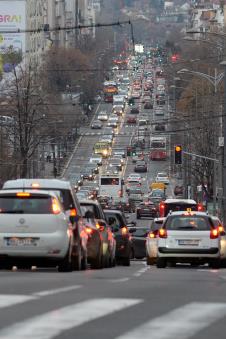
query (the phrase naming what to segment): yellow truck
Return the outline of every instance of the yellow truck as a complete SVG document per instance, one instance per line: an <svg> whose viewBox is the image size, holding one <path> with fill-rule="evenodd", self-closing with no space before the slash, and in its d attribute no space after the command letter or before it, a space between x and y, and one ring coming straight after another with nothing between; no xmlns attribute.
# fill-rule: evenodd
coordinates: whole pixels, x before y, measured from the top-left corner
<svg viewBox="0 0 226 339"><path fill-rule="evenodd" d="M150 183L150 186L149 186L151 190L158 189L164 190L166 189L166 185L164 183L160 182L154 182Z"/></svg>
<svg viewBox="0 0 226 339"><path fill-rule="evenodd" d="M97 142L94 146L94 148L93 149L95 154L99 154L104 158L108 158L111 154L111 148L108 142Z"/></svg>

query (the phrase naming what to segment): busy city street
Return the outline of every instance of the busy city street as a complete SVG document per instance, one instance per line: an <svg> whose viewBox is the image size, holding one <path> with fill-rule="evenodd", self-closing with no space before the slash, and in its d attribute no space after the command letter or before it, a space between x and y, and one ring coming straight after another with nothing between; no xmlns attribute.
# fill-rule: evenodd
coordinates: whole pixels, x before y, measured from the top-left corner
<svg viewBox="0 0 226 339"><path fill-rule="evenodd" d="M226 134L226 78L225 43L226 7L216 3L173 1L122 0L114 2L110 0L30 0L0 0L0 288L0 339L103 339L220 339L225 337L226 329L226 156L224 141Z"/></svg>

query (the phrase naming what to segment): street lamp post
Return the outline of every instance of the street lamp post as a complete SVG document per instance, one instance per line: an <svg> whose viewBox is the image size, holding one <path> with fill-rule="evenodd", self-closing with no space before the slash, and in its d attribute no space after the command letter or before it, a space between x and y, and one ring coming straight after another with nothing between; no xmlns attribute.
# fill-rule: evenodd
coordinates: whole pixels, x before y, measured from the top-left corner
<svg viewBox="0 0 226 339"><path fill-rule="evenodd" d="M183 73L195 75L199 77L204 78L210 82L213 85L214 89L214 94L216 95L219 83L220 83L224 76L225 88L225 114L226 112L226 82L225 78L226 68L225 66L225 72L224 72L217 74L217 72L216 67L214 71L214 76L209 75L205 73L199 72L186 69L182 69L177 72L179 74L185 74ZM216 183L216 165L214 162L214 170L213 191L213 200L214 214L216 211L216 198L217 194ZM220 165L218 170L219 172L218 183L220 187L223 187L223 192L226 193L226 180L223 180L223 184L222 181L222 172L221 174L222 168L221 170ZM225 168L223 172L226 179L226 148L224 148L224 160ZM224 221L226 217L226 200L223 204L223 211ZM220 194L219 197L219 206L222 207L222 202ZM226 122L223 124L225 125L224 134L226 137ZM226 61L225 64L221 63L222 65L226 66ZM225 200L224 198L223 201Z"/></svg>

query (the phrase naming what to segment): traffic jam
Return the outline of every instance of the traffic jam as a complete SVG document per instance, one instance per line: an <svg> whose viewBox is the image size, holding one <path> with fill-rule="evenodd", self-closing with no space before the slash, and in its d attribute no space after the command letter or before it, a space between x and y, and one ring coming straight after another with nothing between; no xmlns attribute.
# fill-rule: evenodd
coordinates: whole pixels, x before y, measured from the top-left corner
<svg viewBox="0 0 226 339"><path fill-rule="evenodd" d="M66 272L114 267L117 265L130 266L133 261L142 260L149 266L155 265L159 268L171 267L180 264L188 264L192 266L208 265L212 268L224 267L226 260L226 235L223 225L218 218L207 213L202 205L191 199L184 199L183 184L170 174L170 136L168 132L169 108L166 77L162 61L161 49L157 47L146 47L145 52L134 55L122 54L113 60L112 69L103 85L102 94L97 104L97 108L89 127L83 129L81 138L62 179L18 179L5 182L0 192L1 230L0 244L1 269L10 270L14 267L18 269L47 267L56 268L60 272Z"/></svg>

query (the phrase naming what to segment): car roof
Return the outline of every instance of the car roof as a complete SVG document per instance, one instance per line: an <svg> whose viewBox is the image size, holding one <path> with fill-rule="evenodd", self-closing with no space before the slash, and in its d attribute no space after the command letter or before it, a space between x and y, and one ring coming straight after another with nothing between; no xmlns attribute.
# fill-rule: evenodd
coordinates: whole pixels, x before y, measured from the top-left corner
<svg viewBox="0 0 226 339"><path fill-rule="evenodd" d="M167 199L163 202L166 203L167 203L171 204L170 203L184 204L188 203L186 204L196 204L197 202L195 200L191 199L173 199L169 198L171 199Z"/></svg>
<svg viewBox="0 0 226 339"><path fill-rule="evenodd" d="M185 214L189 216L189 215L192 216L194 215L199 216L207 216L209 217L208 213L204 212L194 211L189 212L185 211L176 211L174 212L170 212L167 217L170 216L178 216L185 215Z"/></svg>
<svg viewBox="0 0 226 339"><path fill-rule="evenodd" d="M16 189L21 188L19 189L28 188L32 188L32 185L35 184L39 185L41 189L42 188L55 189L55 190L60 189L71 189L71 185L69 181L56 179L39 179L33 178L35 179L23 179L9 180L5 182L3 186L3 190L8 189Z"/></svg>

